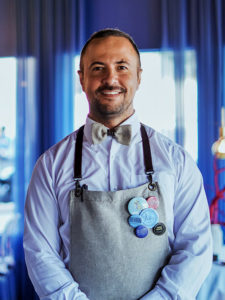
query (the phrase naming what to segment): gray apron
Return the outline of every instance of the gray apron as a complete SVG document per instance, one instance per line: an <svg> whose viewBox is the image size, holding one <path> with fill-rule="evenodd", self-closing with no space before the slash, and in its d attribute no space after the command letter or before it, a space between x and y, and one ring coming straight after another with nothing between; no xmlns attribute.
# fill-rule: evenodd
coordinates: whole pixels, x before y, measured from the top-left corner
<svg viewBox="0 0 225 300"><path fill-rule="evenodd" d="M159 200L159 205L157 209L160 223L166 224L165 204L160 191L158 184L150 182L135 188L124 190L104 192L100 191L89 191L82 187L78 192L78 185L70 194L70 256L69 269L75 281L79 283L80 288L87 296L91 300L137 300L153 288L161 273L161 270L167 262L169 255L169 248L167 231L161 235L154 234L151 228L148 234L145 238L139 238L135 235L134 230L128 223L128 219L130 215L127 208L130 200L135 197L140 197L147 198L150 196L156 196Z"/></svg>

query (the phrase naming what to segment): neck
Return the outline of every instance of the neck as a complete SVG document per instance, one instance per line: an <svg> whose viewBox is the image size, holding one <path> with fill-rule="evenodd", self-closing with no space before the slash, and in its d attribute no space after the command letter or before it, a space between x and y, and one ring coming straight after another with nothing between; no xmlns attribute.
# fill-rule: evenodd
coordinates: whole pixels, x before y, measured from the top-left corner
<svg viewBox="0 0 225 300"><path fill-rule="evenodd" d="M134 114L134 110L133 112L125 117L110 118L106 119L105 116L103 118L99 117L93 116L89 113L88 117L97 122L102 124L108 128L110 129L118 126L126 120L132 115Z"/></svg>

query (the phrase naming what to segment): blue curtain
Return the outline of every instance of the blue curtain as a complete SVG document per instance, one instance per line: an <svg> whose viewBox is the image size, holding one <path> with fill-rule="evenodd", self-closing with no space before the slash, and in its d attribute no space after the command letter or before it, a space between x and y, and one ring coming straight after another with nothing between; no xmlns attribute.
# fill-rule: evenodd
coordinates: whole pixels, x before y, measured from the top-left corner
<svg viewBox="0 0 225 300"><path fill-rule="evenodd" d="M16 167L14 197L17 205L17 209L23 217L24 205L27 187L31 176L32 170L37 159L45 150L73 131L73 118L74 80L74 59L76 52L80 50L80 46L83 40L83 36L85 27L83 23L84 1L74 0L24 0L14 1L14 7L16 14L17 38L18 83L17 94L17 130L16 153ZM17 287L18 299L29 300L35 299L35 294L28 278L24 262L22 243L23 224L21 224L21 234L18 238L17 265Z"/></svg>
<svg viewBox="0 0 225 300"><path fill-rule="evenodd" d="M225 78L224 74L225 54L225 2L222 0L217 0L213 1L209 0L161 0L162 26L161 48L173 48L175 57L175 77L177 84L176 99L178 114L176 133L176 138L178 143L183 144L184 134L182 119L183 105L182 89L179 84L182 82L184 71L184 51L189 48L196 50L197 64L198 104L198 164L203 176L208 202L210 204L215 195L213 163L214 158L211 151L212 144L219 138L219 129L221 122L221 107L225 105ZM224 188L225 174L221 174L219 185ZM224 203L219 202L220 209L224 214ZM224 166L224 162L218 162L219 167ZM225 244L225 228L223 225L224 237Z"/></svg>
<svg viewBox="0 0 225 300"><path fill-rule="evenodd" d="M215 1L199 1L199 6L197 11L202 12L197 15L193 9L193 16L195 13L195 24L197 25L198 33L197 37L193 42L197 50L198 74L198 99L199 121L199 166L203 174L207 195L210 203L215 193L214 188L213 175L213 156L211 152L211 147L214 141L218 139L219 135L220 117L221 107L225 105L224 92L225 86L223 81L224 79L224 58L225 34L225 5L224 1L219 0ZM196 30L194 26L192 30Z"/></svg>
<svg viewBox="0 0 225 300"><path fill-rule="evenodd" d="M207 194L209 202L212 200L214 193L213 170L213 157L211 151L211 147L213 143L218 137L218 131L220 124L220 114L221 106L225 104L224 93L224 55L225 33L225 4L223 0L217 0L213 1L209 0L161 0L161 16L162 28L161 45L162 49L169 48L174 50L175 60L175 77L177 84L177 109L181 109L178 113L180 117L177 121L177 132L176 134L177 142L183 144L184 133L182 121L182 116L183 102L182 93L179 93L179 83L182 82L184 71L184 50L191 48L196 51L197 59L198 104L198 140L199 144L198 163L199 167L203 174Z"/></svg>

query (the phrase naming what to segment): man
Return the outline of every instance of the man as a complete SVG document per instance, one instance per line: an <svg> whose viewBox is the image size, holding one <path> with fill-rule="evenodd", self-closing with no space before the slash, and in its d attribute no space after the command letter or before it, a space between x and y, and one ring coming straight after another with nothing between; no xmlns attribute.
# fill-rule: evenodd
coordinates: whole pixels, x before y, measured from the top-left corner
<svg viewBox="0 0 225 300"><path fill-rule="evenodd" d="M141 81L141 64L138 50L133 40L127 34L116 29L107 29L95 33L82 49L79 74L81 84L89 104L89 114L84 127L73 133L44 153L36 164L28 190L25 213L24 249L29 274L36 290L41 299L117 300L154 299L194 299L211 266L212 257L210 227L207 202L200 173L190 156L179 146L147 126L141 125L133 107L133 99Z"/></svg>

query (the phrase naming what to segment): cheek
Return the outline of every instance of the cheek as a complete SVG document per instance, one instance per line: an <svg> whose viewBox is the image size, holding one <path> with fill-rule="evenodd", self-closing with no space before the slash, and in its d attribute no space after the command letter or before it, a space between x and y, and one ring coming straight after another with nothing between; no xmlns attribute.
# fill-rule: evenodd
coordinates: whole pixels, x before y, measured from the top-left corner
<svg viewBox="0 0 225 300"><path fill-rule="evenodd" d="M121 77L121 80L128 86L136 87L138 82L138 78L136 72L132 72L130 73L125 75Z"/></svg>
<svg viewBox="0 0 225 300"><path fill-rule="evenodd" d="M129 86L130 89L134 94L135 92L138 88L139 84L137 78L132 78L128 81L127 82L127 88Z"/></svg>
<svg viewBox="0 0 225 300"><path fill-rule="evenodd" d="M84 91L87 93L92 93L97 89L98 85L96 81L92 80L89 80L85 82L84 87Z"/></svg>

